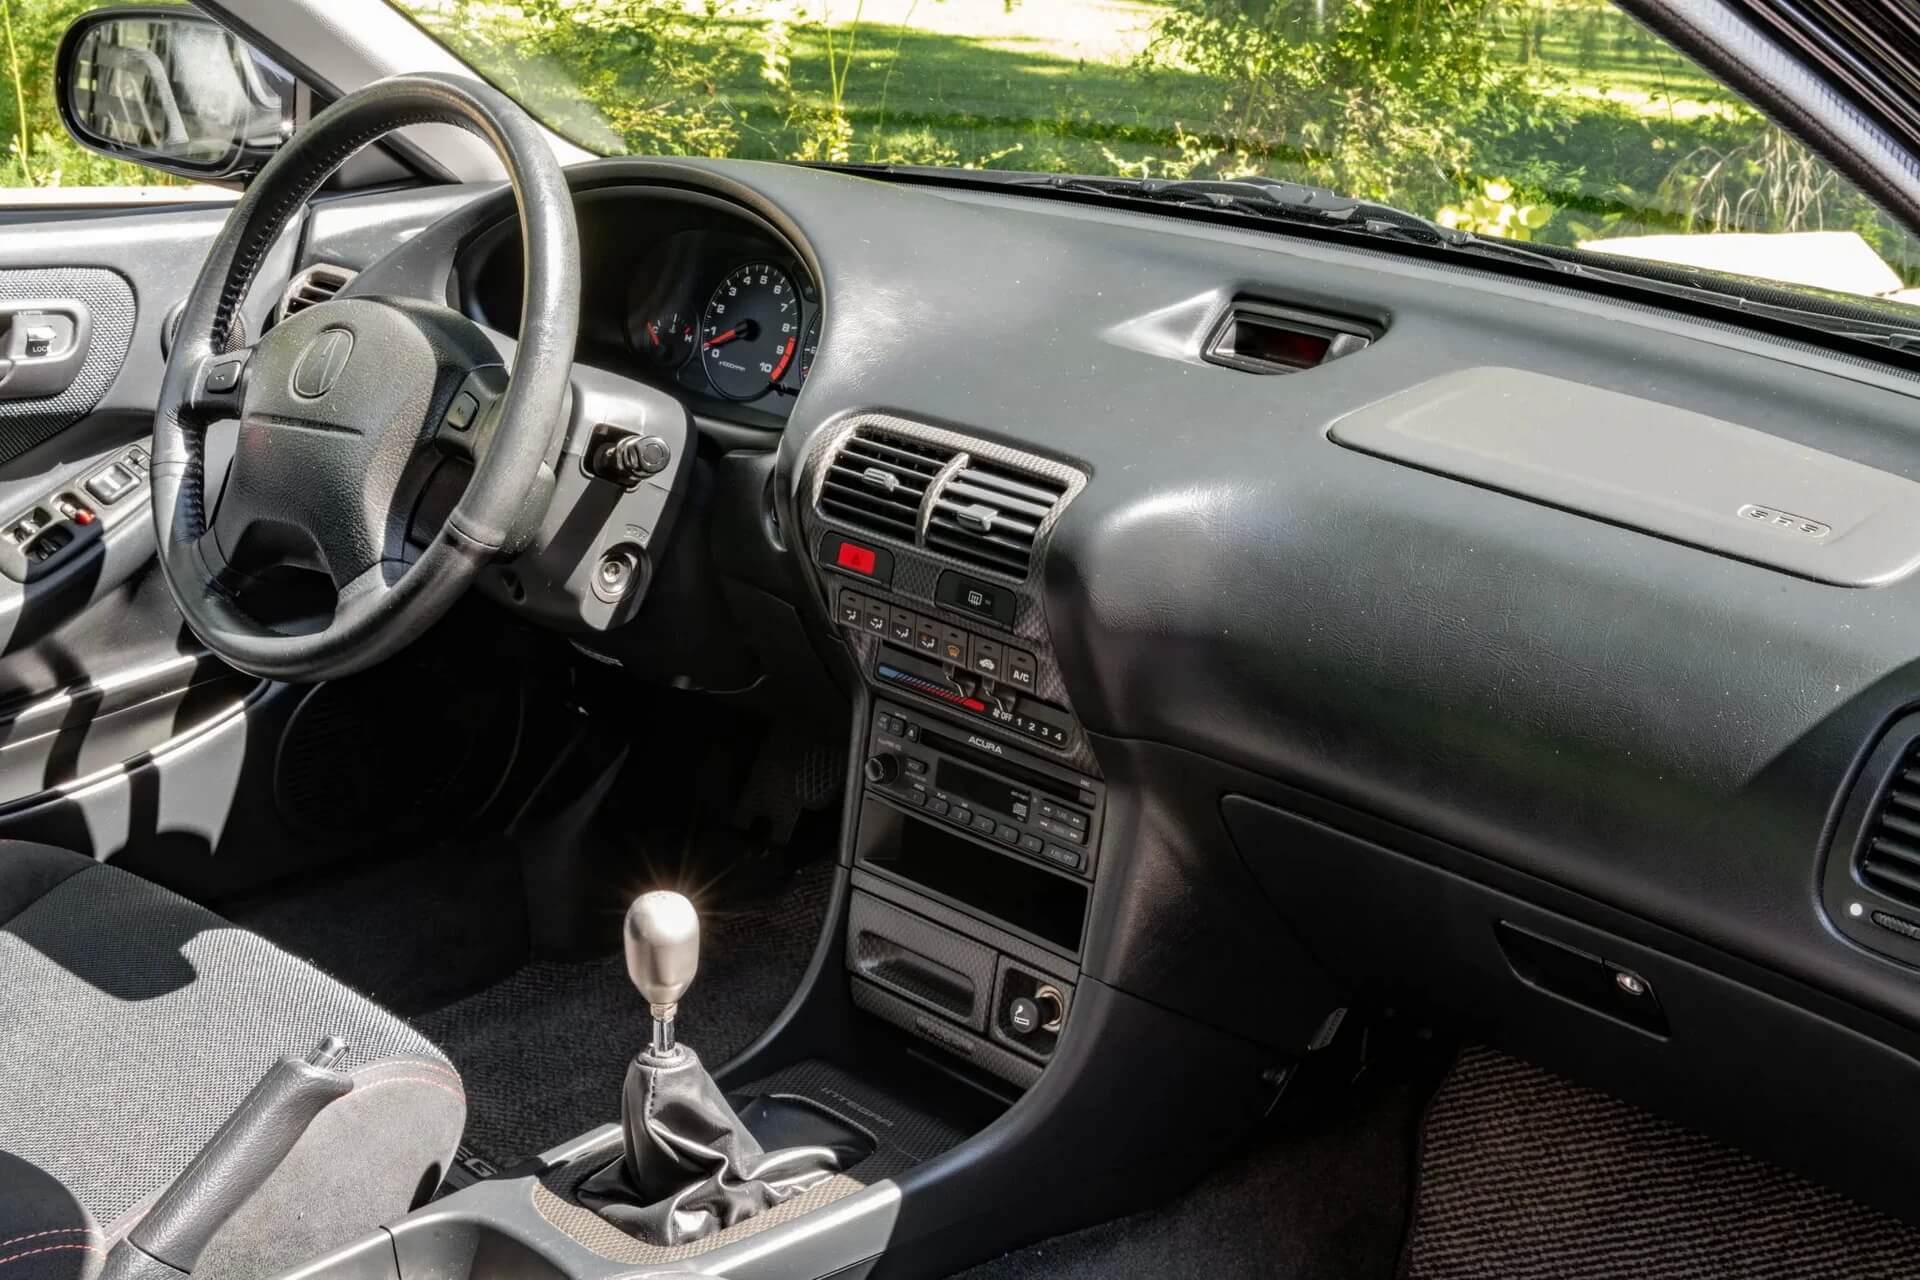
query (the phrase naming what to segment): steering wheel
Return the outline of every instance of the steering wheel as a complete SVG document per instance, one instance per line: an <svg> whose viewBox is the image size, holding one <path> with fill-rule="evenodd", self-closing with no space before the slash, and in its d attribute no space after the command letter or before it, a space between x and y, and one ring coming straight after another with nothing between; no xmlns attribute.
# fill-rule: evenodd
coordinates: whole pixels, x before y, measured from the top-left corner
<svg viewBox="0 0 1920 1280"><path fill-rule="evenodd" d="M551 491L550 464L559 447L580 310L578 235L567 181L538 126L506 96L478 82L425 73L389 78L348 94L311 120L265 165L227 219L184 306L155 416L151 476L160 565L173 597L195 636L230 665L260 677L312 683L375 665L419 636L465 591L481 568L537 529ZM422 123L459 125L487 141L505 164L516 201L525 263L520 332L509 375L494 344L477 324L435 300L347 295L296 312L247 349L233 345L237 310L269 250L330 173L356 151L390 131ZM330 619L298 629L263 624L241 607L242 590L279 565L319 571L330 579L336 599ZM215 511L208 513L207 430L216 420L239 419L236 451ZM471 477L443 521L421 499L448 483L434 476L448 466L471 467Z"/></svg>

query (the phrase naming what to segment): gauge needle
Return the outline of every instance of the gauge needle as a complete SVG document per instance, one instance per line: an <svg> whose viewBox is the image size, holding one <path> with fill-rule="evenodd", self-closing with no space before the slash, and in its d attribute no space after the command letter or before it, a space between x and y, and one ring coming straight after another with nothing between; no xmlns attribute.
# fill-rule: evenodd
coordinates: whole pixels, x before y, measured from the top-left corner
<svg viewBox="0 0 1920 1280"><path fill-rule="evenodd" d="M777 363L770 374L770 381L776 382L782 377L788 366L796 349L797 339L790 336Z"/></svg>
<svg viewBox="0 0 1920 1280"><path fill-rule="evenodd" d="M703 344L703 350L712 348L730 342L741 336L741 331L737 326L706 340Z"/></svg>
<svg viewBox="0 0 1920 1280"><path fill-rule="evenodd" d="M652 345L657 346L661 345L657 327L654 322L649 321L645 327Z"/></svg>

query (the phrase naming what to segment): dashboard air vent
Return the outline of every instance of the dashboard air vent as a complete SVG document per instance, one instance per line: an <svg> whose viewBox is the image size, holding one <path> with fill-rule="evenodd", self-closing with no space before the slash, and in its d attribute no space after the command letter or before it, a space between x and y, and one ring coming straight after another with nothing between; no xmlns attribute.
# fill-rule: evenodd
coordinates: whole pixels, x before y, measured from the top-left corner
<svg viewBox="0 0 1920 1280"><path fill-rule="evenodd" d="M851 526L912 543L917 541L920 509L931 483L957 451L861 426L854 431L831 460L821 486L819 505L822 513Z"/></svg>
<svg viewBox="0 0 1920 1280"><path fill-rule="evenodd" d="M1920 742L1906 749L1876 805L1869 815L1857 847L1858 873L1863 884L1894 900L1920 909Z"/></svg>
<svg viewBox="0 0 1920 1280"><path fill-rule="evenodd" d="M296 274L289 282L281 297L277 320L283 320L300 311L333 298L358 274L350 269L320 262Z"/></svg>
<svg viewBox="0 0 1920 1280"><path fill-rule="evenodd" d="M1055 481L973 460L942 487L935 499L926 534L926 545L951 557L996 572L1022 577L1028 574L1040 529L1064 493L1064 486Z"/></svg>

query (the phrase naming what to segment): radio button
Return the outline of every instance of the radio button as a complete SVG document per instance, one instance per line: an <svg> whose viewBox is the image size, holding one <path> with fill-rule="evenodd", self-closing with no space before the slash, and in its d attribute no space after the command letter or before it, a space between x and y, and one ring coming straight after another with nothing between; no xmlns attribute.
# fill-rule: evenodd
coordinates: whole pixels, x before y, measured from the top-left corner
<svg viewBox="0 0 1920 1280"><path fill-rule="evenodd" d="M1019 846L1022 850L1031 854L1040 854L1043 849L1043 842L1039 836L1029 833L1022 833L1019 837Z"/></svg>
<svg viewBox="0 0 1920 1280"><path fill-rule="evenodd" d="M995 830L995 821L993 817L987 814L978 814L973 817L971 825L974 830L991 835Z"/></svg>
<svg viewBox="0 0 1920 1280"><path fill-rule="evenodd" d="M926 807L929 812L937 816L946 814L950 807L948 801L936 797L927 800Z"/></svg>
<svg viewBox="0 0 1920 1280"><path fill-rule="evenodd" d="M1016 827L1001 823L996 830L996 838L1007 844L1015 844L1019 841L1021 834Z"/></svg>
<svg viewBox="0 0 1920 1280"><path fill-rule="evenodd" d="M1088 822L1087 815L1076 811L1063 809L1060 816L1073 828L1084 831Z"/></svg>
<svg viewBox="0 0 1920 1280"><path fill-rule="evenodd" d="M927 762L918 758L908 757L906 766L908 774L919 775L924 775L930 770Z"/></svg>
<svg viewBox="0 0 1920 1280"><path fill-rule="evenodd" d="M958 825L971 826L973 819L973 813L967 808L954 808L949 815L950 819Z"/></svg>
<svg viewBox="0 0 1920 1280"><path fill-rule="evenodd" d="M1064 848L1054 845L1046 845L1044 851L1044 856L1061 865L1078 871L1082 864L1082 856L1078 851Z"/></svg>
<svg viewBox="0 0 1920 1280"><path fill-rule="evenodd" d="M927 797L924 791L918 790L910 790L904 794L906 799L912 806L921 807L927 805Z"/></svg>

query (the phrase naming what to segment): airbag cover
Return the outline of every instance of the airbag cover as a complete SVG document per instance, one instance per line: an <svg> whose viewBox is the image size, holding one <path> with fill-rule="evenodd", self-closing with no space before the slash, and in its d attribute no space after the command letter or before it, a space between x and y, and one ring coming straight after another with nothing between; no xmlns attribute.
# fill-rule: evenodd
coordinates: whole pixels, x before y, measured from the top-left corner
<svg viewBox="0 0 1920 1280"><path fill-rule="evenodd" d="M1920 566L1920 483L1704 414L1560 378L1509 368L1479 367L1435 378L1344 415L1330 427L1331 439L1350 448L1817 581L1849 587L1880 586L1899 580Z"/></svg>

